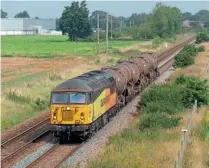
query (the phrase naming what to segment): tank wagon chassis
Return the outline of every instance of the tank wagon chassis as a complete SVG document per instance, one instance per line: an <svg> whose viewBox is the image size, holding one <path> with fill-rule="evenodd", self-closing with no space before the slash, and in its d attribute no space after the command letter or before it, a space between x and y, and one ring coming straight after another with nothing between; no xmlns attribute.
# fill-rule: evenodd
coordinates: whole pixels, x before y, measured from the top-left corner
<svg viewBox="0 0 209 168"><path fill-rule="evenodd" d="M78 137L82 139L90 138L93 135L107 123L108 123L113 116L131 101L137 95L141 92L149 85L160 76L158 69L158 62L156 56L152 53L145 52L147 53L142 53L140 57L132 57L125 61L119 61L116 65L108 67L102 68L99 73L111 74L114 78L113 85L115 85L116 93L116 100L115 104L96 119L90 123L84 124L60 124L52 125L51 129L53 132L55 137L58 137L60 141L71 139L73 137ZM92 71L88 73L98 73L98 71Z"/></svg>

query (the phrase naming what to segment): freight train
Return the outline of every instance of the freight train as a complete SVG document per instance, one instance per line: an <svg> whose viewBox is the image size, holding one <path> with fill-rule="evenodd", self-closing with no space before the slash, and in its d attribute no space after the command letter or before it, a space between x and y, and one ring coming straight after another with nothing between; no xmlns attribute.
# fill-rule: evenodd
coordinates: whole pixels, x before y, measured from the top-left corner
<svg viewBox="0 0 209 168"><path fill-rule="evenodd" d="M51 91L50 112L50 116L51 130L56 138L57 136L61 141L69 139L74 136L85 139L91 136L102 127L122 108L128 103L138 94L159 76L157 59L153 53L147 53L149 52L140 54L140 57L133 57L125 61L121 61L113 66L102 68L101 70L91 71L64 82L58 85Z"/></svg>

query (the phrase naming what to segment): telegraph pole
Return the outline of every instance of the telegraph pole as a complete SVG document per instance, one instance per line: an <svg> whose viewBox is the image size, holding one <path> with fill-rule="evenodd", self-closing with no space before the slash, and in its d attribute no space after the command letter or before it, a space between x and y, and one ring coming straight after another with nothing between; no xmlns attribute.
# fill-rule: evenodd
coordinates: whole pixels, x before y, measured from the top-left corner
<svg viewBox="0 0 209 168"><path fill-rule="evenodd" d="M106 16L106 55L108 55L108 13Z"/></svg>
<svg viewBox="0 0 209 168"><path fill-rule="evenodd" d="M99 54L99 12L97 12L97 54Z"/></svg>
<svg viewBox="0 0 209 168"><path fill-rule="evenodd" d="M111 40L112 38L112 14L111 16Z"/></svg>
<svg viewBox="0 0 209 168"><path fill-rule="evenodd" d="M120 32L121 34L122 26L122 17L120 20Z"/></svg>

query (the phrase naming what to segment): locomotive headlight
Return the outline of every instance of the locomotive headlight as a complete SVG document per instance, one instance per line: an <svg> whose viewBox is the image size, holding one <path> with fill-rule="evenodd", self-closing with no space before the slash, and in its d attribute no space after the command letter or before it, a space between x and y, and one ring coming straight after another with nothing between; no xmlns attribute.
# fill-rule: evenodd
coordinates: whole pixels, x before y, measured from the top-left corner
<svg viewBox="0 0 209 168"><path fill-rule="evenodd" d="M81 113L80 115L80 119L83 120L84 120L84 113Z"/></svg>
<svg viewBox="0 0 209 168"><path fill-rule="evenodd" d="M56 120L57 116L56 117L56 113L53 113L53 119Z"/></svg>

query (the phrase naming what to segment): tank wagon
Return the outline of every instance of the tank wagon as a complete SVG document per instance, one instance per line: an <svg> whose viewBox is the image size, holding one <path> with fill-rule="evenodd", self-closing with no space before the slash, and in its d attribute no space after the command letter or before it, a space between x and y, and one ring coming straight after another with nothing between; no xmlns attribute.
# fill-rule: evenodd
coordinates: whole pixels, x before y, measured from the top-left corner
<svg viewBox="0 0 209 168"><path fill-rule="evenodd" d="M140 57L133 57L125 61L121 61L112 66L103 68L101 70L91 71L64 82L58 85L51 91L50 116L51 129L55 137L59 137L60 140L69 139L74 136L78 136L82 139L88 138L107 123L118 111L128 103L154 80L159 76L158 68L157 67L158 63L154 54L150 53L142 53Z"/></svg>

